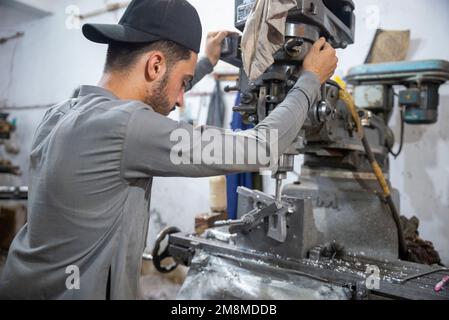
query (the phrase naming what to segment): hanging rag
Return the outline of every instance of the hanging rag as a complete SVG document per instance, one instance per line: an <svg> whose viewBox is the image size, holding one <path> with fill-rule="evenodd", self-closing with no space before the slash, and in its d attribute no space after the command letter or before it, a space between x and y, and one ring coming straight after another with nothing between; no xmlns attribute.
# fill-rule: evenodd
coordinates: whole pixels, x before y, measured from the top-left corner
<svg viewBox="0 0 449 320"><path fill-rule="evenodd" d="M222 93L219 80L216 80L216 85L210 101L208 114L207 121L206 125L213 126L223 128L224 122L225 108L225 104L223 98L223 93Z"/></svg>
<svg viewBox="0 0 449 320"><path fill-rule="evenodd" d="M243 33L241 45L244 69L249 79L253 81L262 75L274 62L273 54L281 48L285 41L285 27L288 11L297 5L296 0L258 0L249 16Z"/></svg>

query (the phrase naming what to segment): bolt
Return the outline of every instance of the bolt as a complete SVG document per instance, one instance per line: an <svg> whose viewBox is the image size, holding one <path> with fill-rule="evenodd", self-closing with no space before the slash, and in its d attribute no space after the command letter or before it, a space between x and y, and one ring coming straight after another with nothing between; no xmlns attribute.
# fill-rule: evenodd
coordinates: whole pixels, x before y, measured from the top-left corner
<svg viewBox="0 0 449 320"><path fill-rule="evenodd" d="M246 92L241 94L241 101L245 104L249 104L254 100L254 96L252 94L248 93L247 94Z"/></svg>
<svg viewBox="0 0 449 320"><path fill-rule="evenodd" d="M347 13L351 13L353 10L353 8L349 5L345 5L343 8L343 12Z"/></svg>
<svg viewBox="0 0 449 320"><path fill-rule="evenodd" d="M310 6L309 11L312 15L317 15L316 7L314 3L315 2L311 2Z"/></svg>

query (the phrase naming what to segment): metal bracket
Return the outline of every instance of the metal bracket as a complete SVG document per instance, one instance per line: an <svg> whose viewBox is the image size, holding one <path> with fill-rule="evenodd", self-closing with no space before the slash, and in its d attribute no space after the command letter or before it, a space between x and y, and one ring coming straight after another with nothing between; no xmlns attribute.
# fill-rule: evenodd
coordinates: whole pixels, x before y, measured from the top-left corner
<svg viewBox="0 0 449 320"><path fill-rule="evenodd" d="M269 219L269 227L267 235L271 238L277 241L282 243L286 241L287 235L287 223L286 214L288 213L288 209L284 207L280 208L275 214L270 216Z"/></svg>
<svg viewBox="0 0 449 320"><path fill-rule="evenodd" d="M214 223L213 228L228 226L230 234L250 232L249 231L263 222L265 218L269 217L267 236L281 243L285 242L287 237L287 220L286 216L289 212L287 204L281 204L272 197L266 194L256 190L252 190L243 187L239 187L236 192L245 196L253 199L255 208L241 217L241 219L236 220L218 221Z"/></svg>

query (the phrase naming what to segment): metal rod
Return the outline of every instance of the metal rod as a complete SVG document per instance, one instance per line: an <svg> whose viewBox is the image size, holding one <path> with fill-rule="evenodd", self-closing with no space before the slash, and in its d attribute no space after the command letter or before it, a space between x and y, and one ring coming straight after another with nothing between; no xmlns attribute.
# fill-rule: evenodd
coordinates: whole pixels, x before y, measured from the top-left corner
<svg viewBox="0 0 449 320"><path fill-rule="evenodd" d="M418 278L435 273L444 271L448 271L449 269L447 268L440 268L430 271L419 273L418 274L407 277L399 281L402 283L402 284L411 280Z"/></svg>
<svg viewBox="0 0 449 320"><path fill-rule="evenodd" d="M326 83L324 83L321 87L321 99L322 101L326 101L327 94Z"/></svg>
<svg viewBox="0 0 449 320"><path fill-rule="evenodd" d="M24 35L24 32L17 32L16 34L6 37L4 37L0 38L0 44L6 43L7 41L21 37Z"/></svg>
<svg viewBox="0 0 449 320"><path fill-rule="evenodd" d="M238 225L244 223L242 220L220 220L222 221L217 221L213 223L212 228L215 228L227 226Z"/></svg>
<svg viewBox="0 0 449 320"><path fill-rule="evenodd" d="M276 177L276 186L275 197L277 202L280 203L282 199L281 188L282 190L282 178L278 177Z"/></svg>

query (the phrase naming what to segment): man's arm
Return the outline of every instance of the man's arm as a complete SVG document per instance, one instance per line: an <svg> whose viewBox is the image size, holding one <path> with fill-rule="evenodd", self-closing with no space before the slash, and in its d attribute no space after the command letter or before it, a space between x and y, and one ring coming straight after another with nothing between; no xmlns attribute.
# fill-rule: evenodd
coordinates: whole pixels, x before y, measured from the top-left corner
<svg viewBox="0 0 449 320"><path fill-rule="evenodd" d="M226 37L233 32L226 31L221 31L219 32L213 32L209 33L207 37L206 46L205 57L199 60L196 68L193 80L191 82L190 87L186 88L186 91L188 91L201 80L207 75L211 73L218 62L220 57L221 51L221 44Z"/></svg>
<svg viewBox="0 0 449 320"><path fill-rule="evenodd" d="M213 66L210 61L207 57L204 57L199 60L196 67L194 77L191 82L190 85L186 90L187 91L191 90L193 86L194 86L206 76L212 72L214 68L214 64Z"/></svg>
<svg viewBox="0 0 449 320"><path fill-rule="evenodd" d="M261 168L267 168L277 162L277 156L283 153L290 145L297 136L306 118L310 105L318 102L320 83L318 78L310 72L305 72L283 102L263 121L253 129L239 132L234 132L218 128L203 126L195 128L189 124L177 122L158 114L153 111L143 107L134 111L130 118L123 149L121 173L124 179L137 179L152 176L174 176L197 177L211 176L237 172L257 171ZM270 132L275 132L278 137L270 136ZM267 160L267 151L271 156Z"/></svg>
<svg viewBox="0 0 449 320"><path fill-rule="evenodd" d="M198 177L220 175L229 173L254 171L268 167L268 163L264 162L265 158L259 156L262 150L262 156L267 148L270 153L270 168L277 160L277 156L282 154L291 144L297 136L306 118L310 107L318 102L320 91L320 85L330 77L336 68L337 59L334 50L325 43L324 39L320 39L314 46L304 62L304 72L282 103L278 105L270 115L253 129L240 132L233 132L222 129L203 126L195 128L189 124L176 122L154 112L143 104L134 111L130 117L123 148L121 171L122 177L126 180L144 178L151 176L179 176ZM277 139L270 139L270 132L277 132Z"/></svg>

